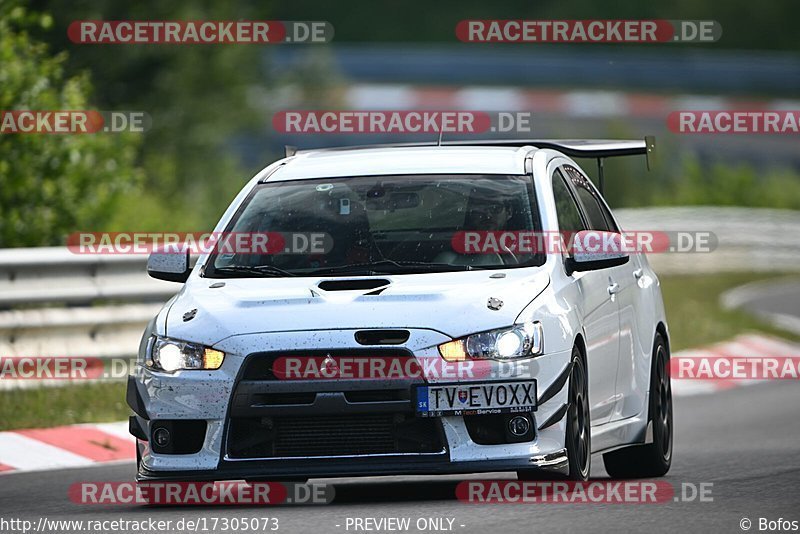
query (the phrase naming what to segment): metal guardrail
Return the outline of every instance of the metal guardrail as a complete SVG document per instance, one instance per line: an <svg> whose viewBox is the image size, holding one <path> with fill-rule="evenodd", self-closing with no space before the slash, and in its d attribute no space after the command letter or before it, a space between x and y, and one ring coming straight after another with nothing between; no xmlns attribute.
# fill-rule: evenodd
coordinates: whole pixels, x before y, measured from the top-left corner
<svg viewBox="0 0 800 534"><path fill-rule="evenodd" d="M63 247L0 249L0 357L19 356L100 357L128 359L135 356L144 326L158 311L162 303L176 293L179 288L177 284L150 279L146 273L146 257L129 255L78 255ZM27 387L43 382L28 380L0 380L0 389ZM51 383L62 385L66 382L58 380Z"/></svg>
<svg viewBox="0 0 800 534"><path fill-rule="evenodd" d="M0 356L75 356L131 359L135 355L144 326L157 312L161 304L178 291L179 285L150 279L145 272L146 257L139 255L100 256L75 254L64 247L0 250ZM711 253L668 253L650 255L650 262L659 274L710 273L728 271L791 272L800 270L800 212L768 209L680 207L675 208L622 209L614 210L624 230L699 231L714 232L719 242L719 248ZM30 386L30 380L0 382L0 388Z"/></svg>
<svg viewBox="0 0 800 534"><path fill-rule="evenodd" d="M141 301L164 300L176 292L174 284L151 279L146 274L146 257L138 255L98 255L76 254L65 247L42 247L0 250L0 309L16 306L50 303L63 303L69 305L88 305L104 300Z"/></svg>
<svg viewBox="0 0 800 534"><path fill-rule="evenodd" d="M792 272L800 270L800 215L799 211L730 207L664 207L641 209L616 209L615 214L624 230L628 231L713 232L719 246L711 253L669 253L648 255L649 261L658 274L682 274L728 272Z"/></svg>

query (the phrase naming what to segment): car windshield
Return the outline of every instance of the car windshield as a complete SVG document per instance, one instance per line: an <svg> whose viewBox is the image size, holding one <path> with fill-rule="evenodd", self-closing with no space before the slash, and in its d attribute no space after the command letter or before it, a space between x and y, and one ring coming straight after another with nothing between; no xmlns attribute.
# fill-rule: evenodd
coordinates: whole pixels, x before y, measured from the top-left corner
<svg viewBox="0 0 800 534"><path fill-rule="evenodd" d="M495 245L497 234L536 233L541 227L530 175L398 175L312 179L259 184L240 207L226 231L231 241L245 246L220 247L209 259L204 273L205 277L316 276L397 274L525 267L541 265L545 258L534 250L526 253ZM473 246L475 238L484 242L487 235L494 246ZM257 235L270 244L265 247L247 246L255 244Z"/></svg>

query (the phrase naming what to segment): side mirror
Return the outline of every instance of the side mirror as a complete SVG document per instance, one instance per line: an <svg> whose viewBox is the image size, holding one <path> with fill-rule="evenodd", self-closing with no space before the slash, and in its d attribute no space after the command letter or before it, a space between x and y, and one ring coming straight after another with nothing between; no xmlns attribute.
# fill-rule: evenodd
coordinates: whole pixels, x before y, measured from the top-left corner
<svg viewBox="0 0 800 534"><path fill-rule="evenodd" d="M188 278L191 271L189 253L188 247L183 251L172 251L168 252L160 250L155 251L150 254L147 264L147 274L153 278L173 282L185 283Z"/></svg>
<svg viewBox="0 0 800 534"><path fill-rule="evenodd" d="M597 270L623 265L629 261L629 257L622 239L622 235L615 232L585 230L576 233L570 249L572 255L565 260L565 267L568 275L577 272Z"/></svg>

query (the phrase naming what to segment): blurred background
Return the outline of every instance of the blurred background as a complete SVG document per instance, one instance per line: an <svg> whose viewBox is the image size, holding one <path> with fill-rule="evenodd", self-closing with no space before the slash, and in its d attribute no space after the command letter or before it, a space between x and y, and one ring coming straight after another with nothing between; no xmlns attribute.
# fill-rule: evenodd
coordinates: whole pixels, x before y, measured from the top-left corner
<svg viewBox="0 0 800 534"><path fill-rule="evenodd" d="M515 0L440 2L305 1L145 2L38 0L30 2L3 0L0 15L2 47L2 109L63 107L146 111L153 120L152 129L142 136L95 136L72 140L42 136L7 136L0 141L3 186L0 247L58 245L73 230L208 230L246 180L281 154L284 142L304 147L388 140L340 135L281 137L272 130L272 113L287 109L390 109L414 107L533 111L533 137L637 137L655 133L663 159L654 173L643 175L640 161L609 162L607 195L613 207L702 204L800 209L800 156L795 136L678 135L667 132L665 118L672 109L799 107L800 38L793 24L798 7L790 0L774 0L755 9L751 1L715 2L696 0L643 6L635 0L624 0L608 5L590 0L529 2ZM710 44L608 45L499 45L458 43L454 33L456 22L469 18L594 18L672 18L717 20L723 26L723 39ZM79 19L135 20L226 19L328 20L336 31L332 44L260 46L77 45L68 41L66 27Z"/></svg>
<svg viewBox="0 0 800 534"><path fill-rule="evenodd" d="M774 310L749 306L745 297L726 307L719 299L736 287L774 277L793 281L800 255L800 154L797 135L677 135L665 127L669 111L691 109L800 109L800 40L795 21L800 9L792 0L775 0L755 6L751 0L681 0L644 6L639 0L621 0L610 4L594 1L463 0L456 2L345 1L120 2L116 0L1 0L0 5L0 109L82 109L146 111L153 123L145 134L49 135L1 135L0 140L0 327L1 355L45 355L129 356L135 353L142 326L177 287L146 279L141 258L77 258L62 248L69 233L80 231L209 231L240 188L258 171L282 155L284 144L307 147L432 139L396 136L284 135L272 130L272 114L286 109L459 109L533 112L533 137L657 138L659 157L649 173L639 157L607 162L605 195L627 228L713 231L719 235L721 249L713 254L652 259L662 276L676 349L724 341L748 328L789 339L798 339L790 317L796 306L791 299ZM694 19L719 21L724 31L720 41L707 44L612 45L464 44L455 39L455 23L469 18ZM79 45L68 41L66 27L81 19L132 20L325 20L335 27L333 43L311 45ZM0 430L126 418L122 382L70 388L4 387L0 399ZM594 162L586 162L584 169L594 178Z"/></svg>

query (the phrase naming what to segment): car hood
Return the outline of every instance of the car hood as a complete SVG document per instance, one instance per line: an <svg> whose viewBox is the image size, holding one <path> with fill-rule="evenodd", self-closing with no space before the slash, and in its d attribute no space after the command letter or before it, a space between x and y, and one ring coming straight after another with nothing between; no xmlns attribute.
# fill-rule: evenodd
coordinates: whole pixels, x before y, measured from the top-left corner
<svg viewBox="0 0 800 534"><path fill-rule="evenodd" d="M315 278L306 277L286 278L211 279L192 276L172 303L166 315L166 334L170 337L212 345L234 335L292 331L382 328L418 328L435 330L455 338L476 332L512 325L521 311L548 286L550 278L542 268L521 268L498 271L494 270L359 277ZM378 278L388 281L385 289L325 290L319 287L320 282L363 279ZM488 299L496 299L503 302L499 309L489 309Z"/></svg>

